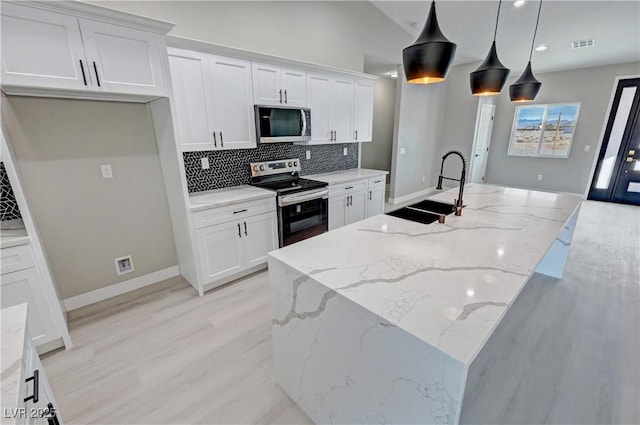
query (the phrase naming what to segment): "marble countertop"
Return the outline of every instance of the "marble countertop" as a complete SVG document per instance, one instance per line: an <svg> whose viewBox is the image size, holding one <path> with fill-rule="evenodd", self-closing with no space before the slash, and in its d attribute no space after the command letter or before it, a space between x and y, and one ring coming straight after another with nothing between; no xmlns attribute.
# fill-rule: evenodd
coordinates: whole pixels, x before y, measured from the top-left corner
<svg viewBox="0 0 640 425"><path fill-rule="evenodd" d="M25 345L25 339L27 315L27 304L24 303L19 305L2 309L0 314L2 319L1 328L1 336L2 340L1 353L1 378L2 406L3 412L13 408L22 407L22 400L20 399L21 377L23 358ZM3 413L2 423L13 423L14 420L10 418L5 418Z"/></svg>
<svg viewBox="0 0 640 425"><path fill-rule="evenodd" d="M444 224L435 223L426 225L386 215L379 215L272 252L268 255L300 271L327 288L340 294L465 364L470 364L502 318L582 200L577 196L484 185L468 184L465 189L464 198L465 207L461 216L448 215ZM428 198L449 203L457 196L457 189L452 189Z"/></svg>
<svg viewBox="0 0 640 425"><path fill-rule="evenodd" d="M387 171L359 168L346 170L333 172L311 175L305 175L304 178L326 182L330 185L338 184L385 175L390 173Z"/></svg>
<svg viewBox="0 0 640 425"><path fill-rule="evenodd" d="M265 198L271 198L276 196L275 192L270 190L264 189L249 185L242 185L202 192L197 192L189 196L190 210L193 212L229 205L255 200Z"/></svg>

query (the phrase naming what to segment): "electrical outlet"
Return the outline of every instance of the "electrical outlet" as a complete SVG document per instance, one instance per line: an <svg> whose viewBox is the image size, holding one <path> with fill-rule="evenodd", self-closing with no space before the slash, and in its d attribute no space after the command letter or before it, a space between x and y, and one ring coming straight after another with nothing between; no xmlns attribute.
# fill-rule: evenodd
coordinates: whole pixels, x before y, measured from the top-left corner
<svg viewBox="0 0 640 425"><path fill-rule="evenodd" d="M541 174L539 174L537 178L539 180L537 181L542 181L543 179L543 175Z"/></svg>
<svg viewBox="0 0 640 425"><path fill-rule="evenodd" d="M133 262L132 255L126 256L114 259L116 270L118 276L136 271L135 270Z"/></svg>
<svg viewBox="0 0 640 425"><path fill-rule="evenodd" d="M311 159L311 152L312 151L308 150L306 152L306 158L307 160Z"/></svg>
<svg viewBox="0 0 640 425"><path fill-rule="evenodd" d="M591 146L589 145L585 145L584 150L584 152L590 152L590 150Z"/></svg>
<svg viewBox="0 0 640 425"><path fill-rule="evenodd" d="M100 166L101 168L102 178L105 179L109 179L113 178L113 174L112 169L110 164L104 164Z"/></svg>
<svg viewBox="0 0 640 425"><path fill-rule="evenodd" d="M209 169L210 167L209 161L208 157L204 157L202 158L201 159L201 167L204 171L204 169Z"/></svg>
<svg viewBox="0 0 640 425"><path fill-rule="evenodd" d="M346 147L344 148L343 149L343 156L347 156L348 154L348 148Z"/></svg>
<svg viewBox="0 0 640 425"><path fill-rule="evenodd" d="M424 183L426 180L426 176L422 176L422 182Z"/></svg>

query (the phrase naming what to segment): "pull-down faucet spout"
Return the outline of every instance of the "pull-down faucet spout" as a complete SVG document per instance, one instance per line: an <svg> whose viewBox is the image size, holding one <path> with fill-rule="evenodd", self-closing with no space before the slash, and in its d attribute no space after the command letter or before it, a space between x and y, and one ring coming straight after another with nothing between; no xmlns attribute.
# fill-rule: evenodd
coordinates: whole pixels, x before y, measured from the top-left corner
<svg viewBox="0 0 640 425"><path fill-rule="evenodd" d="M459 181L459 190L458 199L454 200L454 205L455 215L459 216L462 214L463 200L463 193L465 181L466 171L466 161L463 155L458 151L448 151L442 158L441 168L436 189L441 190L443 189L442 185L443 179L455 181ZM443 169L445 161L450 155L455 155L459 156L462 162L462 169L460 178L458 179L443 176Z"/></svg>

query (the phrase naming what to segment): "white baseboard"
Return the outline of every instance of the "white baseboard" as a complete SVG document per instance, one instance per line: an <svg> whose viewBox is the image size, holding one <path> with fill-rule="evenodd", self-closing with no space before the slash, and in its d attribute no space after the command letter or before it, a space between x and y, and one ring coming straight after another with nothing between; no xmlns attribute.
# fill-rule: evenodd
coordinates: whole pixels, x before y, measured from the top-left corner
<svg viewBox="0 0 640 425"><path fill-rule="evenodd" d="M410 194L395 198L389 198L389 204L400 204L422 196L425 196L435 191L435 187L431 187Z"/></svg>
<svg viewBox="0 0 640 425"><path fill-rule="evenodd" d="M180 273L178 264L171 267L154 272L135 278L75 296L63 300L66 311L73 310L139 289L179 275Z"/></svg>

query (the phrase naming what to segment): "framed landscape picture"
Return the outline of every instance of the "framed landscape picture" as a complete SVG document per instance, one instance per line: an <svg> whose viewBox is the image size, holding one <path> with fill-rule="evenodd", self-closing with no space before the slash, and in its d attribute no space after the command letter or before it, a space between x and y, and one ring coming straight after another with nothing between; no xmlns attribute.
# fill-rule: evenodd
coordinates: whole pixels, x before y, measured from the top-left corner
<svg viewBox="0 0 640 425"><path fill-rule="evenodd" d="M508 155L518 156L561 158L568 158L579 114L580 103L560 103L555 104L521 105L516 107L514 119L509 146Z"/></svg>

